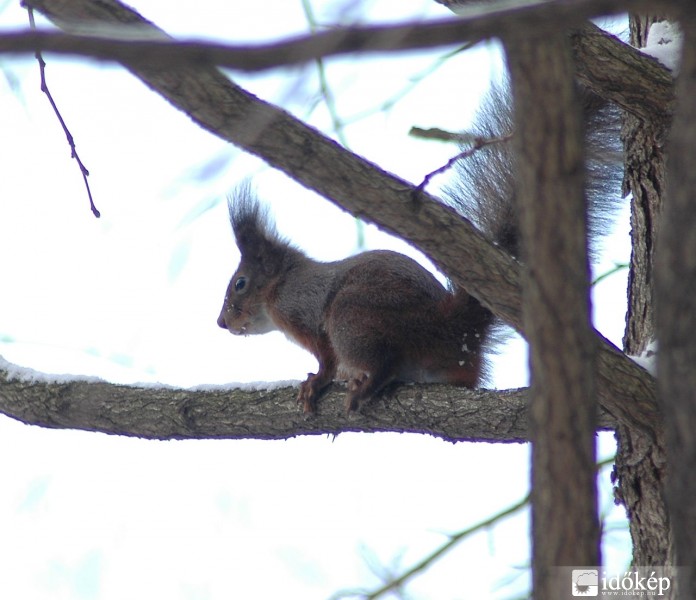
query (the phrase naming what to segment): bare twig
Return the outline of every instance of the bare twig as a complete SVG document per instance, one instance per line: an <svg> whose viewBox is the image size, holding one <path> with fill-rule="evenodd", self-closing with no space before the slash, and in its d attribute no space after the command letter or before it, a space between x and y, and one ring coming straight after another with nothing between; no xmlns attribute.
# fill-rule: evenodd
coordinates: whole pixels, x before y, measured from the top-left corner
<svg viewBox="0 0 696 600"><path fill-rule="evenodd" d="M321 97L324 99L324 104L328 112L331 119L333 131L335 132L337 139L345 148L349 149L350 145L345 134L346 124L345 120L340 117L335 99L334 94L329 84L326 70L325 59L321 56L317 56L314 60L316 65ZM302 0L302 5L310 31L313 35L317 33L318 26L310 0ZM355 222L357 238L357 249L362 250L366 249L365 240L365 229L364 222L360 219L356 217Z"/></svg>
<svg viewBox="0 0 696 600"><path fill-rule="evenodd" d="M124 39L111 39L88 34L89 28L78 29L80 35L41 31L3 31L0 35L0 54L16 54L40 50L161 69L213 65L249 72L300 64L317 58L357 53L391 53L408 49L425 49L460 44L443 59L460 51L462 42L468 39L467 45L512 29L531 27L535 19L545 19L544 27L568 26L567 14L556 14L558 9L568 10L567 3L547 2L511 12L503 11L461 19L451 19L427 23L343 28L262 45L243 45L213 44L208 41L174 41L155 28L143 26L137 30L140 37L133 39L133 28L111 22L105 31ZM674 94L672 73L656 60L627 45L591 24L586 23L571 33L579 81L596 93L642 119L650 119L661 114L667 120L673 112ZM384 110L409 91L421 76L417 74L410 84L383 105ZM360 113L344 122L355 122L370 113ZM626 85L614 86L618 71ZM32 0L32 5L40 8L47 0ZM518 20L526 14L526 26ZM627 0L614 0L618 6ZM569 21L580 23L582 19L574 18ZM630 10L639 10L639 6L632 5Z"/></svg>
<svg viewBox="0 0 696 600"><path fill-rule="evenodd" d="M609 269L605 272L597 276L592 282L593 286L608 278L616 273L629 268L629 263L620 263L616 262L613 267Z"/></svg>
<svg viewBox="0 0 696 600"><path fill-rule="evenodd" d="M404 86L390 97L374 108L362 111L344 120L345 124L353 124L380 112L385 112L391 109L401 100L412 92L412 91L453 57L475 46L477 42L466 42L466 43L437 57L432 63L422 70L410 76ZM413 130L420 130L414 126L409 134L416 135Z"/></svg>
<svg viewBox="0 0 696 600"><path fill-rule="evenodd" d="M40 69L41 91L45 93L64 132L71 150L71 157L75 159L81 172L88 196L92 213L97 219L101 216L99 211L95 206L88 180L89 172L80 158L77 152L73 136L69 130L56 103L53 98L46 81L45 70L46 64L42 56L41 52L37 50L35 54ZM27 8L31 28L35 31L36 27L32 7Z"/></svg>
<svg viewBox="0 0 696 600"><path fill-rule="evenodd" d="M332 596L330 600L338 600L342 598L360 598L364 600L375 600L388 592L402 588L405 583L418 573L426 569L441 556L451 549L459 542L479 531L490 528L504 518L513 514L529 504L529 495L521 500L498 513L468 528L450 536L446 542L398 577L391 579L381 587L370 592L362 590L350 590L340 591ZM595 469L598 472L603 468L614 463L615 456L613 455L596 463Z"/></svg>
<svg viewBox="0 0 696 600"><path fill-rule="evenodd" d="M513 132L503 136L490 138L479 137L475 137L470 147L464 150L448 160L444 165L426 174L422 182L416 187L416 192L422 192L425 188L435 176L445 172L453 167L458 161L469 157L479 150L489 145L506 142L512 138Z"/></svg>
<svg viewBox="0 0 696 600"><path fill-rule="evenodd" d="M479 137L466 132L453 132L438 128L435 127L426 129L415 126L413 126L409 132L409 135L421 139L448 142L455 142L461 144L474 144Z"/></svg>
<svg viewBox="0 0 696 600"><path fill-rule="evenodd" d="M465 538L479 531L487 529L502 519L515 513L529 504L529 495L521 500L498 513L468 528L449 536L448 540L434 551L399 576L391 580L376 590L370 591L360 591L356 590L339 592L333 596L332 600L337 600L341 598L360 598L364 600L375 600L389 592L402 587L404 583L422 571L426 569Z"/></svg>
<svg viewBox="0 0 696 600"><path fill-rule="evenodd" d="M333 129L342 145L349 147L345 136L345 123L339 116L335 100L334 95L329 85L323 57L318 56L313 60L316 64L320 87L320 91L331 119ZM307 0L302 0L302 5L311 33L316 34L318 27L311 3Z"/></svg>

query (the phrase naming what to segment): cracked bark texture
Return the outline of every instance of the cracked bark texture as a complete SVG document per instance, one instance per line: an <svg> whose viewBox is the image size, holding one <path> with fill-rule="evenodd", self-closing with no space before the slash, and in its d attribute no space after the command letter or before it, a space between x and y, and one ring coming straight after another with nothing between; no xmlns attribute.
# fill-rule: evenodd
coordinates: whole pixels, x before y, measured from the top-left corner
<svg viewBox="0 0 696 600"><path fill-rule="evenodd" d="M280 387L270 390L216 389L205 390L128 386L98 381L51 381L50 377L27 378L14 372L12 365L5 363L0 369L0 412L26 424L58 429L67 428L154 439L285 439L301 435L337 434L350 431L374 432L425 433L450 441L523 442L528 440L527 389L500 391L469 390L443 385L406 385L394 387L378 400L367 405L363 413L349 418L345 415L343 398L346 389L335 383L319 406L319 414L307 419L296 406L297 387ZM617 422L603 410L599 415L599 428L612 430Z"/></svg>
<svg viewBox="0 0 696 600"><path fill-rule="evenodd" d="M624 350L631 355L640 355L654 337L653 266L663 194L665 189L665 161L664 146L673 111L658 105L644 115L624 111L622 133L625 149L625 172L623 186L624 194L631 194L631 232L632 246L628 293L629 305L624 342ZM665 19L663 15L634 15L630 16L631 44L639 48L645 45L651 24Z"/></svg>
<svg viewBox="0 0 696 600"><path fill-rule="evenodd" d="M519 206L525 274L523 281L525 328L530 349L530 427L532 446L532 538L533 596L538 600L555 600L563 596L568 584L555 575L554 567L561 565L590 566L600 564L600 532L597 512L595 430L596 397L595 384L595 351L589 301L590 273L587 251L587 214L584 195L584 137L569 39L561 29L556 34L541 36L526 31L523 36L504 39L515 105L516 190Z"/></svg>
<svg viewBox="0 0 696 600"><path fill-rule="evenodd" d="M625 147L624 193L631 193L631 234L632 248L628 284L628 307L624 346L625 351L630 354L640 354L655 337L653 292L654 284L654 262L660 214L666 189L665 142L673 110L660 111L659 107L650 114L640 117L629 112L624 112L622 133ZM674 565L672 530L663 492L666 479L667 459L663 433L651 441L633 428L620 425L616 430L617 456L612 478L616 485L615 500L625 506L629 520L629 528L633 545L633 565ZM650 25L663 19L661 15L634 15L630 17L631 43L637 47L645 46Z"/></svg>

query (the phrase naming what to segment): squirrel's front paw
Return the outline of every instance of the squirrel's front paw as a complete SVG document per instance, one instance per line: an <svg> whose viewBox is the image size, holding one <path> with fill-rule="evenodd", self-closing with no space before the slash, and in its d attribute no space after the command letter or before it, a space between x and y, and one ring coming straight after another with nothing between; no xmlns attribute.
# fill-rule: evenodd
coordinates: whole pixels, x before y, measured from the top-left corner
<svg viewBox="0 0 696 600"><path fill-rule="evenodd" d="M318 396L317 375L310 373L305 381L301 383L299 392L297 398L297 403L303 406L303 414L308 415L316 413L316 401Z"/></svg>

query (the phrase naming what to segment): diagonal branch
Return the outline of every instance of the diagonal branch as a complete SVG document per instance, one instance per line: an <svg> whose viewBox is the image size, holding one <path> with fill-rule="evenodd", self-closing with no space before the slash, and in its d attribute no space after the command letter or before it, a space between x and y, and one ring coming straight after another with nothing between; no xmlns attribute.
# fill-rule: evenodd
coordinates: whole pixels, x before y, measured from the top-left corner
<svg viewBox="0 0 696 600"><path fill-rule="evenodd" d="M604 99L609 100L640 119L649 121L659 119L661 123L667 126L674 112L674 82L671 72L655 59L624 43L590 22L571 32L570 37L575 59L576 73L577 79Z"/></svg>
<svg viewBox="0 0 696 600"><path fill-rule="evenodd" d="M161 69L126 63L126 67L153 89L191 117L201 127L257 156L351 213L375 223L384 230L410 241L424 251L440 269L469 291L498 316L518 329L522 330L519 265L499 248L487 241L473 225L429 195L420 192L409 183L382 170L368 161L348 151L284 111L257 98L233 83L214 67ZM600 398L604 408L617 419L653 437L662 424L655 400L655 381L598 334L601 385ZM64 26L66 21L96 28L124 24L136 25L139 31L162 35L159 30L135 12L114 0L102 0L96 3L85 0L32 0L31 5Z"/></svg>

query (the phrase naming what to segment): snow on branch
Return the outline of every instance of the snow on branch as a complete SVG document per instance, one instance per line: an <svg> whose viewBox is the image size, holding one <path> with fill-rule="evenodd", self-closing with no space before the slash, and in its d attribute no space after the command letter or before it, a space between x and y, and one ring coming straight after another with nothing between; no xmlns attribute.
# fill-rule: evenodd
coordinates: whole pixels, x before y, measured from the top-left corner
<svg viewBox="0 0 696 600"><path fill-rule="evenodd" d="M400 385L366 406L362 414L347 416L344 410L344 387L335 384L321 402L317 416L306 418L296 404L297 389L291 386L250 389L219 387L212 389L181 389L166 387L118 385L99 380L45 375L19 368L0 359L0 413L27 424L50 428L75 429L154 439L285 439L301 435L337 435L344 432L389 432L429 434L450 441L523 442L527 440L526 389L500 391L470 390L444 385ZM607 413L601 410L600 429L613 429L617 422Z"/></svg>

